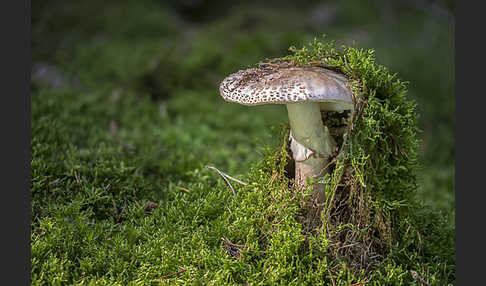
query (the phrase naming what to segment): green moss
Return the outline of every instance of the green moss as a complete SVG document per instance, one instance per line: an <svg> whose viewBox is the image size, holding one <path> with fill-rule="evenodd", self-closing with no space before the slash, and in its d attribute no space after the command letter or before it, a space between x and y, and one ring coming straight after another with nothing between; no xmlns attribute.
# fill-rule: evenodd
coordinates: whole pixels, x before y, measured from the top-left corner
<svg viewBox="0 0 486 286"><path fill-rule="evenodd" d="M335 70L347 76L353 91L355 100L355 111L349 124L347 134L336 161L333 172L329 176L329 183L326 189L326 212L322 214L323 226L319 234L336 247L327 247L330 260L343 262L354 275L383 265L383 258L393 252L407 248L414 253L423 250L421 244L418 248L410 249L410 243L403 239L404 230L415 226L418 236L434 232L430 227L432 223L442 225L431 236L440 236L448 245L449 249L453 249L453 235L449 230L453 228L436 217L425 226L418 215L414 215L424 207L417 201L417 173L419 169L418 152L418 134L416 104L406 97L407 90L406 83L400 80L396 74L391 74L387 68L376 63L373 50L360 49L355 46L336 48L334 42L314 41L300 49L290 48L292 54L285 57L269 61L269 63L288 62L297 65L316 65ZM450 263L454 260L454 253L443 253L442 259ZM429 251L440 256L438 249L432 250L433 246L429 245ZM431 257L423 254L414 259ZM380 257L375 262L372 257Z"/></svg>
<svg viewBox="0 0 486 286"><path fill-rule="evenodd" d="M31 272L33 285L87 284L92 285L224 285L233 284L268 285L283 284L316 285L346 285L370 280L367 285L420 284L409 272L414 270L431 284L455 283L454 226L433 210L425 209L413 201L414 143L413 104L405 98L406 87L375 64L372 52L352 48L330 52L326 43L320 41L287 57L303 64L332 53L325 64L341 71L355 80L357 89L367 91L360 115L355 117L354 128L334 169L330 186L336 186L350 175L358 180L336 192L329 188L330 206L343 202L348 211L339 217L340 208L330 208L328 228L310 236L301 222L301 203L309 193L294 192L288 176L287 129L277 124L286 121L285 107L280 106L244 107L223 102L217 94L217 81L227 74L264 58L283 54L289 42L300 43L313 37L296 9L284 17L272 6L273 15L258 9L236 10L184 37L187 28L174 12L155 1L120 3L111 1L101 5L92 1L62 4L60 0L33 4L33 60L46 62L79 79L82 87L54 88L36 83L32 83L31 205ZM366 245L367 239L383 237L388 240L372 242L373 247L388 254L375 258L372 270L353 264L359 256L360 247L348 246L356 242ZM205 167L208 163L246 182L248 186L232 182L237 194L236 198L217 173ZM425 186L429 191L445 179L438 172ZM356 224L373 218L378 221L368 229ZM144 209L149 201L159 204L151 212ZM221 237L246 248L229 247ZM351 207L372 212L350 212ZM411 161L400 154L406 151Z"/></svg>

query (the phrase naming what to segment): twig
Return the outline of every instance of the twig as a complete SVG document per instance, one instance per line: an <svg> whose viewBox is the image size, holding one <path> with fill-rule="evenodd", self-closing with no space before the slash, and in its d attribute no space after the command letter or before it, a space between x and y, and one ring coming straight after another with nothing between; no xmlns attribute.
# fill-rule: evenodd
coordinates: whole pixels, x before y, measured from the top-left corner
<svg viewBox="0 0 486 286"><path fill-rule="evenodd" d="M327 270L330 276L331 281L333 286L335 286L335 282L330 271L329 270L328 268Z"/></svg>
<svg viewBox="0 0 486 286"><path fill-rule="evenodd" d="M271 268L267 268L264 273L264 278L266 278L266 276L268 273L270 269Z"/></svg>
<svg viewBox="0 0 486 286"><path fill-rule="evenodd" d="M166 279L177 275L182 273L186 271L186 269L182 269L182 270L169 274L162 276L161 279Z"/></svg>
<svg viewBox="0 0 486 286"><path fill-rule="evenodd" d="M327 247L336 246L340 244L342 243L338 241L338 242L327 245L329 246Z"/></svg>
<svg viewBox="0 0 486 286"><path fill-rule="evenodd" d="M268 185L271 185L277 177L278 176L278 172L274 173L268 183Z"/></svg>
<svg viewBox="0 0 486 286"><path fill-rule="evenodd" d="M240 252L241 249L244 249L248 247L245 245L241 245L233 243L227 239L223 237L221 237L221 239L226 245L222 248L225 249L228 253L228 254L238 259L239 259L243 256L242 255ZM253 252L252 250L248 250L246 251Z"/></svg>
<svg viewBox="0 0 486 286"><path fill-rule="evenodd" d="M226 178L225 174L216 168L208 165L206 165L206 167L215 171L222 177L225 182L230 188L233 193L233 194L236 198L236 193L233 187L230 183Z"/></svg>
<svg viewBox="0 0 486 286"><path fill-rule="evenodd" d="M187 193L191 193L189 192L191 191L186 188L178 186L176 186L176 188L183 191Z"/></svg>
<svg viewBox="0 0 486 286"><path fill-rule="evenodd" d="M354 243L342 246L337 249L340 249L349 247L359 244L359 242L355 242L357 243Z"/></svg>
<svg viewBox="0 0 486 286"><path fill-rule="evenodd" d="M228 206L229 205L225 205L225 206L230 213L232 213L232 212Z"/></svg>
<svg viewBox="0 0 486 286"><path fill-rule="evenodd" d="M223 237L221 237L221 239L226 245L222 248L225 249L228 253L228 254L238 259L242 258L241 257L240 249L246 248L246 246L245 245L241 245L235 244Z"/></svg>
<svg viewBox="0 0 486 286"><path fill-rule="evenodd" d="M362 281L364 282L359 282L348 285L351 286L358 286L362 285L367 284L370 282L368 281Z"/></svg>
<svg viewBox="0 0 486 286"><path fill-rule="evenodd" d="M236 182L246 186L249 184L245 182L244 182L229 175L221 171L214 167L207 165L206 166L207 168L214 169L219 172L223 175L229 179L230 179Z"/></svg>
<svg viewBox="0 0 486 286"><path fill-rule="evenodd" d="M78 184L80 183L80 181L77 175L77 173L75 170L74 173L75 179Z"/></svg>
<svg viewBox="0 0 486 286"><path fill-rule="evenodd" d="M418 246L419 248L419 252L422 252L422 242L420 234L418 230L416 232L418 236L419 242Z"/></svg>
<svg viewBox="0 0 486 286"><path fill-rule="evenodd" d="M406 236L409 231L411 227L411 225L409 225L405 233Z"/></svg>
<svg viewBox="0 0 486 286"><path fill-rule="evenodd" d="M221 237L221 240L227 244L234 247L241 248L247 248L247 246L245 245L241 245L232 243L232 242L227 239L223 237Z"/></svg>

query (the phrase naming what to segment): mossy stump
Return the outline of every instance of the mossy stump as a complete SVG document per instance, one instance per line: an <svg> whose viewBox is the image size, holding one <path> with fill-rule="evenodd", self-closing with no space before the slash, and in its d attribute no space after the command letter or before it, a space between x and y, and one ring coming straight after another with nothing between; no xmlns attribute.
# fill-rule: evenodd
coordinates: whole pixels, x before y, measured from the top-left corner
<svg viewBox="0 0 486 286"><path fill-rule="evenodd" d="M328 248L332 255L342 258L360 269L368 270L388 252L397 235L401 220L406 219L409 213L410 203L417 190L416 173L418 166L417 146L418 148L416 104L406 97L407 90L405 82L399 79L396 74L389 73L386 67L379 65L375 62L374 51L344 46L339 50L335 48L334 42L325 43L315 40L311 44L300 49L290 48L292 54L281 58L270 60L265 63L273 65L320 66L340 73L347 77L354 97L354 111L328 112L322 114L323 122L329 129L338 147L329 164L329 171L324 178L324 194L310 191L307 199L302 202L300 221L303 225L306 233L316 235L322 232L337 246ZM295 164L290 153L289 142L284 140L283 154L287 159L279 161L287 162L285 168L287 177L293 181ZM288 191L295 191L291 184ZM288 129L283 136L288 136Z"/></svg>

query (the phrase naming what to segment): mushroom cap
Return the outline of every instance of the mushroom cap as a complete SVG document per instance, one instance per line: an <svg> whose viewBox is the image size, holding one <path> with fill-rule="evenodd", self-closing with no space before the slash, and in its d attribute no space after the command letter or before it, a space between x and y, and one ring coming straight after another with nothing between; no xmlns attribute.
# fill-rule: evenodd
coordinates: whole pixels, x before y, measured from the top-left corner
<svg viewBox="0 0 486 286"><path fill-rule="evenodd" d="M330 110L339 110L352 109L353 105L352 93L346 85L347 79L342 75L327 69L319 67L280 67L264 66L263 67L244 69L230 75L223 80L220 85L220 93L224 100L250 106L254 105L295 103L308 101L321 103L321 109Z"/></svg>

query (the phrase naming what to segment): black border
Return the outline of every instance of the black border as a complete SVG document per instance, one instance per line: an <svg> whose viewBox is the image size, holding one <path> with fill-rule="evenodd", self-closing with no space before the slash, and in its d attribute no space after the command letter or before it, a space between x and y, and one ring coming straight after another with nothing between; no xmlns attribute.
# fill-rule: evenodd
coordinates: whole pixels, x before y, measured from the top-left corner
<svg viewBox="0 0 486 286"><path fill-rule="evenodd" d="M460 19L455 25L455 108L455 183L456 205L456 285L484 285L485 261L484 255L485 239L483 233L486 217L486 207L484 182L486 167L483 160L486 143L483 134L485 129L484 125L486 121L483 117L486 113L484 106L484 84L485 80L484 63L484 55L485 47L483 43L484 33L484 8L475 1L456 1L456 19Z"/></svg>
<svg viewBox="0 0 486 286"><path fill-rule="evenodd" d="M0 47L1 67L0 80L2 88L1 98L3 99L2 109L0 113L2 153L1 191L3 195L0 214L5 223L2 228L3 268L1 279L3 285L31 285L30 226L31 209L30 204L30 172L31 152L30 145L31 141L30 132L30 87L31 53L31 1L3 1L0 10L0 33L3 37Z"/></svg>

